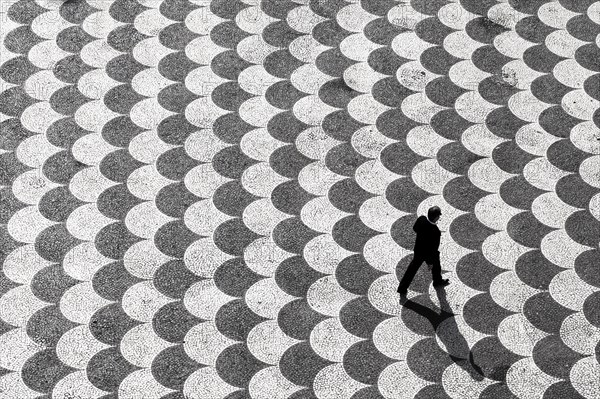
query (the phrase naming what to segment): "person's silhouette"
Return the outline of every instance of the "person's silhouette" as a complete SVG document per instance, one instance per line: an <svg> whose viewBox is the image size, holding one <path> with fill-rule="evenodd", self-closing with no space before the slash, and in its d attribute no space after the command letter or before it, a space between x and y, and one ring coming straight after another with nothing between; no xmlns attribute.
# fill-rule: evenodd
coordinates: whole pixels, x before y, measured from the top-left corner
<svg viewBox="0 0 600 399"><path fill-rule="evenodd" d="M432 206L428 211L428 216L420 215L413 226L413 229L417 234L414 247L414 256L399 284L397 291L402 295L406 295L409 286L423 261L432 266L431 270L432 274L433 284L436 287L445 286L449 284L449 279L442 279L439 249L441 233L436 224L442 214L441 209L437 206Z"/></svg>

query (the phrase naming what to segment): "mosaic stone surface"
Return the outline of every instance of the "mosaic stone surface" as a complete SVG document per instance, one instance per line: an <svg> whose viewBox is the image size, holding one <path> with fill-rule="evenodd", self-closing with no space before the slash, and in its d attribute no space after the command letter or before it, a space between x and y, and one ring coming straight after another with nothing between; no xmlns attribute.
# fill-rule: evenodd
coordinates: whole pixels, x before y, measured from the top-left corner
<svg viewBox="0 0 600 399"><path fill-rule="evenodd" d="M600 399L600 3L589 0L214 0L0 0L0 399L285 399L472 399ZM414 220L434 204L442 208L441 265L452 285L434 291L426 266L417 273L405 302L400 302L395 289L412 257Z"/></svg>

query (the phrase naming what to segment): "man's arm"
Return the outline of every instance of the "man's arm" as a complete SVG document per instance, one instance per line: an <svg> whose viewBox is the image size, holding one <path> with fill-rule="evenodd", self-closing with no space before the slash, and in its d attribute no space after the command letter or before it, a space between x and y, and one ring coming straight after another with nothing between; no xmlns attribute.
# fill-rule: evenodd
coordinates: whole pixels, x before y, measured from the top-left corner
<svg viewBox="0 0 600 399"><path fill-rule="evenodd" d="M420 230L422 225L422 217L418 217L416 221L413 226L413 232L414 230L417 234Z"/></svg>

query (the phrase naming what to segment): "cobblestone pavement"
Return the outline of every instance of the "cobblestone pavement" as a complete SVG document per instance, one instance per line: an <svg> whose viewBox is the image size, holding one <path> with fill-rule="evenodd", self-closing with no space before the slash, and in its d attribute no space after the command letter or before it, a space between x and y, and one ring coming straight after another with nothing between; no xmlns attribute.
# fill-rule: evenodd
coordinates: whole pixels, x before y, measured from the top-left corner
<svg viewBox="0 0 600 399"><path fill-rule="evenodd" d="M5 399L285 399L505 399L600 399L600 3L587 0L163 0L0 0L0 398ZM450 286L435 291L426 265L419 270L405 301L400 301L395 288L412 258L414 220L434 204L442 208L441 264Z"/></svg>

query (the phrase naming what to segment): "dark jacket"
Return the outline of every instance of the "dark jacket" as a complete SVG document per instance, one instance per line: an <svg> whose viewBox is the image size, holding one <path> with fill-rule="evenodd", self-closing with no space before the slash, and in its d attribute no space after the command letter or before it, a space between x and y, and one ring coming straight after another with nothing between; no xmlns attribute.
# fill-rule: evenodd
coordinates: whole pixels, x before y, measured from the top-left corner
<svg viewBox="0 0 600 399"><path fill-rule="evenodd" d="M426 216L423 215L418 217L412 229L418 234L415 241L414 251L415 255L419 255L426 259L430 259L435 255L437 255L440 243L441 233L438 226L428 221Z"/></svg>

